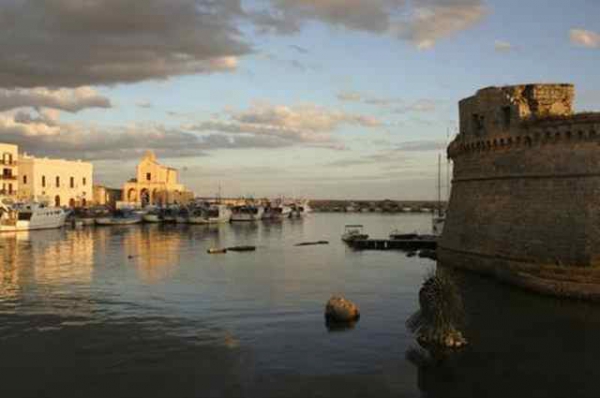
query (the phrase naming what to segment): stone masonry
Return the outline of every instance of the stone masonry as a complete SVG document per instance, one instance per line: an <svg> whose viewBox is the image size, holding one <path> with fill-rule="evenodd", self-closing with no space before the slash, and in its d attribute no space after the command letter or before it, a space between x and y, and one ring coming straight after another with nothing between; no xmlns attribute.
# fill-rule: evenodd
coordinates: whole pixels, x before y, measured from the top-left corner
<svg viewBox="0 0 600 398"><path fill-rule="evenodd" d="M445 228L439 244L438 256L442 264L454 265L499 274L520 264L530 268L549 266L572 267L600 267L600 113L573 114L574 86L567 84L536 84L482 89L474 96L460 101L460 133L449 146L448 153L454 164L453 186Z"/></svg>

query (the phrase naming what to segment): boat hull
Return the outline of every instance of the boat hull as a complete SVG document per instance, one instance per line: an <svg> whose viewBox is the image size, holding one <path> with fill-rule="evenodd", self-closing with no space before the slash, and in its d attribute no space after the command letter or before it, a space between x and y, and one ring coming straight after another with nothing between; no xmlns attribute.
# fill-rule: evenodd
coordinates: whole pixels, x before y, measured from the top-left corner
<svg viewBox="0 0 600 398"><path fill-rule="evenodd" d="M107 218L100 218L96 219L96 224L99 225L103 226L122 225L132 225L141 223L141 218L120 219L109 217L105 217Z"/></svg>

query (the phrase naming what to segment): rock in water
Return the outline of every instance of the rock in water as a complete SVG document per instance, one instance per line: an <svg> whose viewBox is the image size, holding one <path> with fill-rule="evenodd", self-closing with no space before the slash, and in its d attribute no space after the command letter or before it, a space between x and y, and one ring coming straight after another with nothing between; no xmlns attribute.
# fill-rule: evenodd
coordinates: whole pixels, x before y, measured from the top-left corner
<svg viewBox="0 0 600 398"><path fill-rule="evenodd" d="M325 312L325 316L328 321L340 323L353 322L357 320L360 316L360 312L358 306L343 297L339 296L332 296L329 300L326 305Z"/></svg>

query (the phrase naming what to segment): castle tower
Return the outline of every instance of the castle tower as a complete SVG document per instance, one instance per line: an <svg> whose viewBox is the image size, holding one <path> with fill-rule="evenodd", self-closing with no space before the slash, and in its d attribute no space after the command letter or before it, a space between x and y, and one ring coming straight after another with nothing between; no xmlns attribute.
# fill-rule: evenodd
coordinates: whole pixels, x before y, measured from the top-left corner
<svg viewBox="0 0 600 398"><path fill-rule="evenodd" d="M537 270L559 266L578 271L583 267L600 266L600 142L598 134L600 130L600 113L573 114L574 87L568 84L538 84L481 89L475 96L460 101L460 133L448 148L448 153L454 164L453 186L446 223L439 245L438 257L443 264L460 266L497 275L507 275L511 270L520 269Z"/></svg>

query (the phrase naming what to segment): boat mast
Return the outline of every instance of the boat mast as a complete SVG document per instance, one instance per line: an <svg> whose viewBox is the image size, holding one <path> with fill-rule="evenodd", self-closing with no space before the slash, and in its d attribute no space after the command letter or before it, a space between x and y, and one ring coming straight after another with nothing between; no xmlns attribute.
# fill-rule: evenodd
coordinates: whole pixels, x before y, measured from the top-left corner
<svg viewBox="0 0 600 398"><path fill-rule="evenodd" d="M441 154L438 154L438 215L441 215Z"/></svg>

